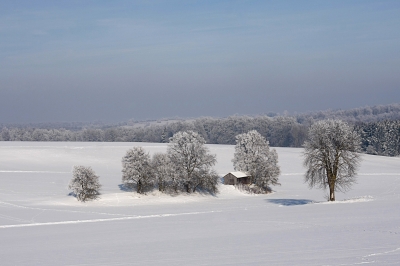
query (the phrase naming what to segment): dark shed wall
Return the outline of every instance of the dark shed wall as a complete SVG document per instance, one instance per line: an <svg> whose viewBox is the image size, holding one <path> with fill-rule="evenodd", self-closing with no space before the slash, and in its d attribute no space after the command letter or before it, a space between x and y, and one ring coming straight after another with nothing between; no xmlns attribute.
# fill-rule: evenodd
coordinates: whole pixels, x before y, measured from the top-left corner
<svg viewBox="0 0 400 266"><path fill-rule="evenodd" d="M230 173L228 173L228 174L224 176L224 184L227 185L236 185L237 183L237 178L233 175Z"/></svg>
<svg viewBox="0 0 400 266"><path fill-rule="evenodd" d="M237 183L244 184L250 184L250 177L244 177L237 179Z"/></svg>
<svg viewBox="0 0 400 266"><path fill-rule="evenodd" d="M224 184L227 185L247 184L250 184L250 177L246 177L238 178L232 174L230 173L229 173L223 177L224 179Z"/></svg>

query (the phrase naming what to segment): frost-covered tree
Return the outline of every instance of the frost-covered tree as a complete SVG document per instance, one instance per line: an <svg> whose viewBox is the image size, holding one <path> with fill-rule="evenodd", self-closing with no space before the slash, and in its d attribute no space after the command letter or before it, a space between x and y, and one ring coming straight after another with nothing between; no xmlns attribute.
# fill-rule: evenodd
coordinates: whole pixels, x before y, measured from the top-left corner
<svg viewBox="0 0 400 266"><path fill-rule="evenodd" d="M122 159L122 164L123 168L122 171L123 175L122 177L122 181L124 185L131 188L136 187L136 191L139 193L143 193L148 187L152 185L152 181L153 176L151 170L150 157L148 153L141 147L135 147L132 149L128 150L126 154Z"/></svg>
<svg viewBox="0 0 400 266"><path fill-rule="evenodd" d="M153 175L155 180L158 185L159 191L163 192L167 189L171 189L176 192L177 192L179 185L179 181L173 164L167 154L163 153L154 153L151 163Z"/></svg>
<svg viewBox="0 0 400 266"><path fill-rule="evenodd" d="M269 185L278 185L278 177L280 174L280 169L278 165L278 156L275 149L270 150L268 141L255 130L252 130L247 133L240 134L236 136L236 143L234 157L232 161L234 165L234 170L241 171L248 173L251 177L251 182L260 188L265 191L269 191Z"/></svg>
<svg viewBox="0 0 400 266"><path fill-rule="evenodd" d="M329 201L335 201L335 191L347 191L355 181L356 171L361 160L359 152L360 150L360 136L355 130L346 123L340 120L333 120L329 119L316 122L310 129L308 139L304 144L304 165L307 169L305 176L305 181L312 187L318 186L324 189L329 188Z"/></svg>
<svg viewBox="0 0 400 266"><path fill-rule="evenodd" d="M99 129L95 129L87 128L89 129L84 129L82 132L82 136L81 136L83 141L93 142L96 141L102 141L103 139L103 131Z"/></svg>
<svg viewBox="0 0 400 266"><path fill-rule="evenodd" d="M208 149L205 145L205 140L197 133L193 131L180 131L171 138L167 150L168 155L175 168L178 175L179 175L179 179L184 189L189 193L193 192L198 188L203 188L207 184L214 184L216 189L218 178L212 171L211 167L216 163L216 159L215 155L210 154ZM208 185L207 187L213 187Z"/></svg>
<svg viewBox="0 0 400 266"><path fill-rule="evenodd" d="M361 134L362 140L361 148L369 154L375 154L387 156L398 156L400 153L400 121L393 121L385 120L385 121L357 124L356 130Z"/></svg>
<svg viewBox="0 0 400 266"><path fill-rule="evenodd" d="M78 200L84 202L88 200L95 199L100 195L99 191L101 187L99 180L99 178L91 168L92 167L79 166L75 166L73 170L73 177L70 182L69 187L73 192Z"/></svg>
<svg viewBox="0 0 400 266"><path fill-rule="evenodd" d="M10 133L8 129L9 128L3 128L1 134L2 140L5 141L10 141Z"/></svg>
<svg viewBox="0 0 400 266"><path fill-rule="evenodd" d="M166 127L164 127L161 135L161 143L166 143L168 138L167 137L167 131Z"/></svg>

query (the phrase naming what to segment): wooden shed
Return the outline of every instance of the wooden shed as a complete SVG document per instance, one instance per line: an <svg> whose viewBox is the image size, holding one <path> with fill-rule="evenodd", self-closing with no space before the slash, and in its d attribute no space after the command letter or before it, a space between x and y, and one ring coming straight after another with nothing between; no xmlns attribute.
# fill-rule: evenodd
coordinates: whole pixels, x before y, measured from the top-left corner
<svg viewBox="0 0 400 266"><path fill-rule="evenodd" d="M227 185L247 184L250 184L250 175L247 174L243 172L237 171L239 172L231 172L224 176L224 184Z"/></svg>

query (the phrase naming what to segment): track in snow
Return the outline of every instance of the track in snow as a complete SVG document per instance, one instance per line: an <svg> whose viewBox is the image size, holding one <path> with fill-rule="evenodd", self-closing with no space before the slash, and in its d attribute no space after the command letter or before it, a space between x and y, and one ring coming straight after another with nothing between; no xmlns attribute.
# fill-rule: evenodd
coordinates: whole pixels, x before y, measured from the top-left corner
<svg viewBox="0 0 400 266"><path fill-rule="evenodd" d="M190 212L186 213L168 214L157 214L155 215L137 216L121 217L117 218L95 219L86 220L66 221L55 222L39 223L18 224L14 225L6 225L0 226L0 229L14 228L29 227L41 226L56 225L62 225L75 224L88 223L109 222L114 221L133 220L138 219L159 218L166 217L181 216L188 215L192 215L221 212L219 211L210 211L208 212Z"/></svg>

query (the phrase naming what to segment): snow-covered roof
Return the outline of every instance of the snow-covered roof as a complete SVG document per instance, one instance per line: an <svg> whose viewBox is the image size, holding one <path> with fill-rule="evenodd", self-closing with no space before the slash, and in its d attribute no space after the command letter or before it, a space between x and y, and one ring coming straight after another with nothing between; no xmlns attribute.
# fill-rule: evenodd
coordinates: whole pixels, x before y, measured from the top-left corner
<svg viewBox="0 0 400 266"><path fill-rule="evenodd" d="M235 171L237 172L231 172L229 173L233 175L237 178L248 177L249 175L247 173L239 171Z"/></svg>

